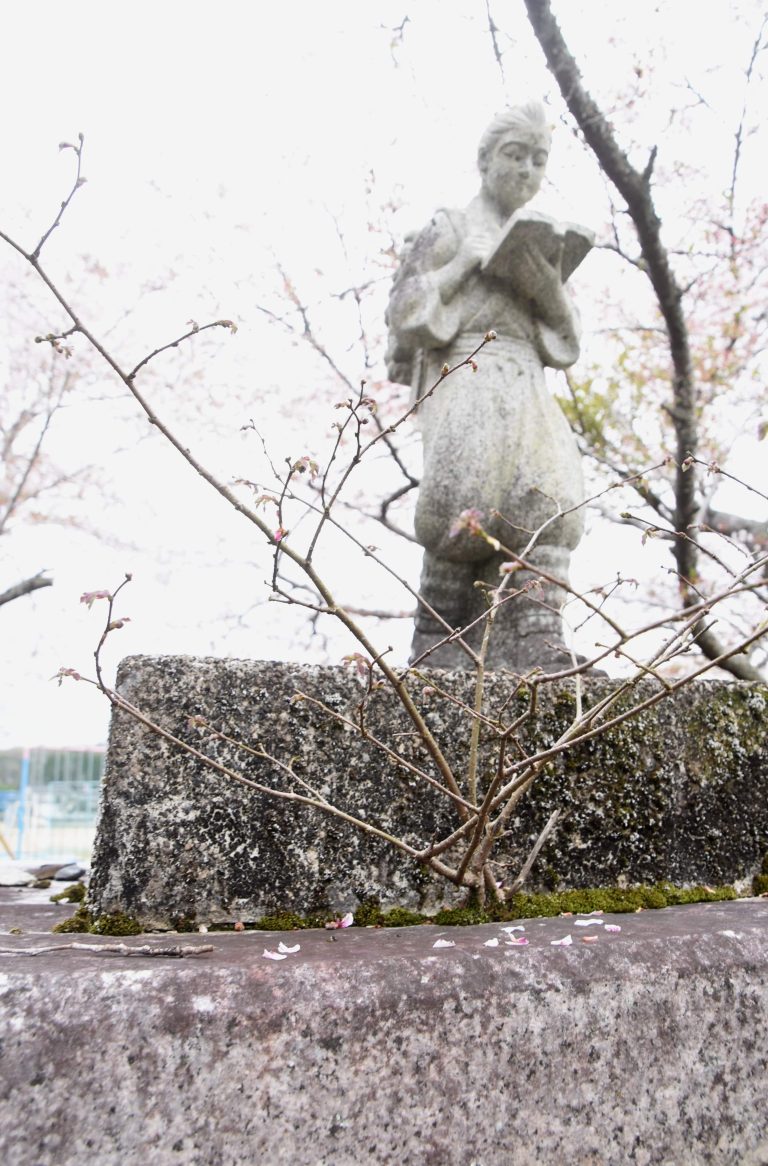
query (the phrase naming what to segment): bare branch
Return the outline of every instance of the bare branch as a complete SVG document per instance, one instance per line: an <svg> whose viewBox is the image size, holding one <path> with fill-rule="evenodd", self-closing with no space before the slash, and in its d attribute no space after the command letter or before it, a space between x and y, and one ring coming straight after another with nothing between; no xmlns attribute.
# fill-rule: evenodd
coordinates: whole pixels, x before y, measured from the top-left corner
<svg viewBox="0 0 768 1166"><path fill-rule="evenodd" d="M753 41L749 60L745 73L745 93L739 120L734 136L734 150L730 185L728 193L728 204L730 219L731 255L735 254L736 241L733 226L735 212L736 190L743 146L748 97L748 91L758 56L766 47L764 40L765 31L768 24L768 14L763 14L758 32Z"/></svg>
<svg viewBox="0 0 768 1166"><path fill-rule="evenodd" d="M53 580L45 576L42 571L34 576L20 582L9 588L0 595L0 606L31 593L39 589L53 585Z"/></svg>
<svg viewBox="0 0 768 1166"><path fill-rule="evenodd" d="M543 846L551 834L561 815L559 808L553 812L539 835L516 879L506 889L509 896L516 894L523 886Z"/></svg>
<svg viewBox="0 0 768 1166"><path fill-rule="evenodd" d="M236 325L230 320L222 319L200 326L195 323L188 331L175 339L157 348L146 356L127 374L127 378L132 381L141 369L147 365L150 361L163 352L179 347L184 341L209 329L218 328L225 328L233 333L237 331Z"/></svg>
<svg viewBox="0 0 768 1166"><path fill-rule="evenodd" d="M45 244L53 232L59 225L63 216L77 191L85 182L81 172L84 141L84 134L78 133L78 145L71 143L60 143L59 150L72 149L77 159L75 179L71 191L61 204L58 212L52 224L44 233L30 256L31 260L36 263Z"/></svg>
<svg viewBox="0 0 768 1166"><path fill-rule="evenodd" d="M491 4L490 0L485 0L486 12L488 27L495 60L500 73L502 85L506 86L506 79L502 54L499 43L498 37L499 29L494 20L491 10Z"/></svg>
<svg viewBox="0 0 768 1166"><path fill-rule="evenodd" d="M618 144L608 120L584 87L577 65L567 46L547 0L525 0L531 24L567 105L603 169L624 199L638 234L644 260L666 325L673 367L673 390L679 468L688 455L696 453L697 439L694 412L695 399L694 378L687 327L680 303L681 295L661 239L661 222L656 212L648 185L643 175L634 169ZM680 468L677 473L675 527L685 531L696 519L695 481ZM685 548L677 550L678 570L682 578L688 578L695 570L695 554L693 544L685 544Z"/></svg>
<svg viewBox="0 0 768 1166"><path fill-rule="evenodd" d="M132 957L181 958L194 957L215 951L213 944L191 945L182 944L157 946L151 945L131 946L124 943L88 943L75 941L63 944L48 945L30 948L14 948L0 949L0 955L13 956L18 955L35 956L70 950L93 955L115 955Z"/></svg>
<svg viewBox="0 0 768 1166"><path fill-rule="evenodd" d="M698 441L695 380L687 324L682 305L682 293L669 262L669 254L661 239L661 222L655 208L650 185L650 168L644 174L635 170L619 145L610 123L584 86L575 60L552 13L549 0L525 0L529 20L565 102L601 167L625 201L639 240L643 259L667 332L672 371L673 404L669 409L676 435L675 505L673 523L675 530L688 536L677 540L673 547L684 606L697 571L697 481L690 473L698 461L696 457ZM711 658L723 659L733 668L730 658L708 635L700 640L702 649ZM753 51L753 61L763 30L763 25Z"/></svg>

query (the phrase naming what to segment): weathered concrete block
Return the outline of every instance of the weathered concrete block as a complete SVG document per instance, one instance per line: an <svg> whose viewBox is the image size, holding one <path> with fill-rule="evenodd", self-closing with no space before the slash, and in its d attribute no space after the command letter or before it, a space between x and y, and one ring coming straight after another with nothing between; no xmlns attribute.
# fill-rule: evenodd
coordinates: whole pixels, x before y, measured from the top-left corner
<svg viewBox="0 0 768 1166"><path fill-rule="evenodd" d="M573 918L526 921L527 946L508 947L502 929L492 924L442 932L456 946L434 949L439 928L303 932L290 938L301 950L278 963L262 957L278 936L251 933L208 936L214 952L183 960L95 955L79 951L0 957L0 1122L4 1166L151 1166L471 1166L763 1166L768 1160L768 1108L765 1104L765 1066L768 1059L768 901L699 905L611 918L622 932L605 935L605 924L578 928ZM22 936L2 935L2 948L28 948L70 938L31 935L27 917ZM127 945L168 943L157 936L126 939ZM110 940L88 935L83 942L100 947ZM199 935L173 941L198 945ZM571 946L551 946L569 934Z"/></svg>
<svg viewBox="0 0 768 1166"><path fill-rule="evenodd" d="M247 922L275 909L344 911L373 896L387 905L430 907L449 892L377 839L362 836L339 820L258 794L209 770L121 713L113 721L89 899L94 912L126 911L148 927L168 927L185 917L201 922L240 918ZM567 811L532 872L531 886L559 888L655 882L718 884L750 879L768 848L768 690L761 686L702 681L554 763L523 802L499 856L514 876L554 807ZM396 765L373 745L305 701L293 700L301 690L352 716L364 690L345 669L209 659L131 657L122 663L117 681L122 694L177 735L200 746L199 732L188 725L190 716L201 715L233 738L269 749L339 805L422 843L454 825L448 801ZM390 691L377 690L365 713L368 728L405 756L424 762L423 751ZM468 719L451 704L426 692L419 697L432 730L459 769L467 759ZM569 722L576 702L572 685L545 694L528 738L552 743ZM233 746L217 743L213 755L257 781L284 781L275 767ZM462 701L471 700L472 678L466 673L443 673L439 681ZM500 673L491 679L488 698L497 709L509 697L513 681ZM586 684L586 702L602 696L615 682L597 679ZM518 696L509 711L522 711L526 697Z"/></svg>

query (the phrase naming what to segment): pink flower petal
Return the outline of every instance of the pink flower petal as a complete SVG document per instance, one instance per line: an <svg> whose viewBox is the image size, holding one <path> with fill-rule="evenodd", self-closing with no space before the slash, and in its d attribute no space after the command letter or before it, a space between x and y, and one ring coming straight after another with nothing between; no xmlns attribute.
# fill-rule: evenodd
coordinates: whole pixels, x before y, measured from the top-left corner
<svg viewBox="0 0 768 1166"><path fill-rule="evenodd" d="M288 957L284 954L279 952L264 949L263 953L263 957L273 960L282 960Z"/></svg>
<svg viewBox="0 0 768 1166"><path fill-rule="evenodd" d="M598 936L592 935L586 935L582 937L582 942L587 943L594 943L598 941Z"/></svg>
<svg viewBox="0 0 768 1166"><path fill-rule="evenodd" d="M612 924L606 924L604 930L607 932L620 932L622 929L620 925Z"/></svg>
<svg viewBox="0 0 768 1166"><path fill-rule="evenodd" d="M324 924L326 929L331 929L346 928L350 926L354 923L354 918L353 913L349 912L339 919L328 921Z"/></svg>
<svg viewBox="0 0 768 1166"><path fill-rule="evenodd" d="M98 590L96 591L83 593L80 598L80 603L84 603L90 609L95 600L100 599L111 599L112 597L110 592L106 590Z"/></svg>
<svg viewBox="0 0 768 1166"><path fill-rule="evenodd" d="M505 946L523 946L529 944L529 940L526 937L523 936L519 937L510 937L506 942Z"/></svg>

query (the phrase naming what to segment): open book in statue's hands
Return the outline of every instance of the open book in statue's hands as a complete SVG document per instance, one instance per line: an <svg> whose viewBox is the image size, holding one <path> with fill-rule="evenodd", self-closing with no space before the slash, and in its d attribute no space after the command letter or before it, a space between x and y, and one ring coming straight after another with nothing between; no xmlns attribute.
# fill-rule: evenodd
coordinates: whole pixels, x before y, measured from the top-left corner
<svg viewBox="0 0 768 1166"><path fill-rule="evenodd" d="M502 229L499 240L482 264L483 273L505 281L525 292L525 277L520 258L527 247L535 247L553 265L557 262L558 250L562 248L561 263L562 280L564 284L594 244L594 232L587 228L570 222L559 222L534 211L518 210L509 219Z"/></svg>

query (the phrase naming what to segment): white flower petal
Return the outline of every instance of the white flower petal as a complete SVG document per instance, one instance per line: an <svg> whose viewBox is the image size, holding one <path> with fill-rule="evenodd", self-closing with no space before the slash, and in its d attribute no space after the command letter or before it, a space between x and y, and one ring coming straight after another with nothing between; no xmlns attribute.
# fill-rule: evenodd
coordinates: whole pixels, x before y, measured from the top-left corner
<svg viewBox="0 0 768 1166"><path fill-rule="evenodd" d="M294 954L300 950L300 943L293 946L288 946L280 940L278 946L277 952L285 955L290 954Z"/></svg>
<svg viewBox="0 0 768 1166"><path fill-rule="evenodd" d="M455 942L453 941L442 939L438 939L432 944L433 948L446 948L455 946Z"/></svg>
<svg viewBox="0 0 768 1166"><path fill-rule="evenodd" d="M274 951L271 951L265 948L263 952L263 957L273 960L282 960L288 957L285 954Z"/></svg>
<svg viewBox="0 0 768 1166"><path fill-rule="evenodd" d="M499 944L499 938L491 938L484 942L484 946L493 947L497 947Z"/></svg>
<svg viewBox="0 0 768 1166"><path fill-rule="evenodd" d="M525 927L522 925L515 925L511 926L504 926L500 929L509 933L517 931L525 932Z"/></svg>
<svg viewBox="0 0 768 1166"><path fill-rule="evenodd" d="M558 945L567 946L572 944L573 940L572 936L569 934L564 937L563 939L551 941L551 945Z"/></svg>
<svg viewBox="0 0 768 1166"><path fill-rule="evenodd" d="M574 926L585 927L596 925L602 925L604 921L600 918L589 918L591 919L582 918L574 921Z"/></svg>

